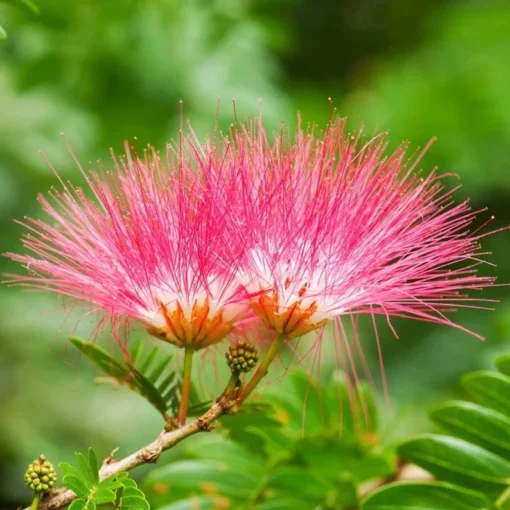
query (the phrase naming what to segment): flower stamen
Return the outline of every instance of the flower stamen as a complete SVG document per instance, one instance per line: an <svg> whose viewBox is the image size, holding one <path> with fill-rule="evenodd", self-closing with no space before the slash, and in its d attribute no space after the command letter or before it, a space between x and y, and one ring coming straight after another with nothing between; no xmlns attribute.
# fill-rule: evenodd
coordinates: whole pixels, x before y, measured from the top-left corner
<svg viewBox="0 0 510 510"><path fill-rule="evenodd" d="M318 309L317 303L314 301L308 305L303 303L303 299L297 300L290 305L285 307L281 311L279 293L273 290L272 295L266 294L261 295L258 299L251 302L252 309L260 318L267 327L274 330L279 334L284 334L288 340L290 339L302 336L312 331L320 328L327 323L327 319L316 321L312 318ZM307 290L304 285L300 290L298 295L301 299Z"/></svg>
<svg viewBox="0 0 510 510"><path fill-rule="evenodd" d="M201 349L219 342L231 332L234 327L233 321L224 320L222 308L212 315L208 297L200 303L196 299L189 315L178 300L171 306L159 301L159 307L165 321L165 325L160 327L152 325L148 326L148 332L153 335L163 339L178 347L191 347L196 350Z"/></svg>

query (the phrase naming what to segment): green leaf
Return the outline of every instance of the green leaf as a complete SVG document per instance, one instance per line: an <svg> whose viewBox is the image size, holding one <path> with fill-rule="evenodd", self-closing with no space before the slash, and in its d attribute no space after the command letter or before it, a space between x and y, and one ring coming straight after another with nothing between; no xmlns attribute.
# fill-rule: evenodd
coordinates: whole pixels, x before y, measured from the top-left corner
<svg viewBox="0 0 510 510"><path fill-rule="evenodd" d="M453 485L441 482L400 482L384 486L368 495L362 502L361 510L485 510L491 508L491 504L485 495Z"/></svg>
<svg viewBox="0 0 510 510"><path fill-rule="evenodd" d="M398 447L399 455L405 457L431 473L438 478L464 486L477 488L491 493L500 492L510 481L510 464L500 457L466 441L451 437L432 434L423 434L407 441Z"/></svg>
<svg viewBox="0 0 510 510"><path fill-rule="evenodd" d="M328 388L328 405L331 415L331 431L341 431L342 436L346 439L355 438L363 442L366 440L372 440L378 429L378 414L377 407L374 401L374 395L372 389L365 383L354 385L348 381L345 375L339 371L334 372Z"/></svg>
<svg viewBox="0 0 510 510"><path fill-rule="evenodd" d="M37 14L39 13L39 9L32 0L18 0L30 9L35 13ZM7 33L4 28L0 25L0 42L6 40L7 38Z"/></svg>
<svg viewBox="0 0 510 510"><path fill-rule="evenodd" d="M346 475L354 477L358 483L376 477L388 476L395 472L395 466L392 457L381 452L376 453L371 449L357 443L346 443L340 438L326 440L318 438L305 439L299 441L296 446L298 458L322 477L331 481L338 480L340 475Z"/></svg>
<svg viewBox="0 0 510 510"><path fill-rule="evenodd" d="M77 498L79 499L74 500L68 508L68 510L95 510L95 505L93 504L87 503L86 499L81 498Z"/></svg>
<svg viewBox="0 0 510 510"><path fill-rule="evenodd" d="M99 479L98 476L98 472L97 459L94 452L93 452L92 448L89 448L89 458L92 456L94 463L95 464L91 466L88 459L82 454L78 452L75 453L75 457L77 461L79 466L79 470L82 476L86 479L88 483L91 487L98 483Z"/></svg>
<svg viewBox="0 0 510 510"><path fill-rule="evenodd" d="M67 463L63 462L62 461L59 465L60 469L64 472L64 474L74 475L75 476L80 477L80 472L73 466Z"/></svg>
<svg viewBox="0 0 510 510"><path fill-rule="evenodd" d="M93 482L97 484L99 481L99 471L100 467L95 452L92 448L89 448L88 453L88 463L90 467Z"/></svg>
<svg viewBox="0 0 510 510"><path fill-rule="evenodd" d="M343 507L357 507L358 503L358 494L356 481L352 475L348 474L339 476L335 484L336 494L336 502Z"/></svg>
<svg viewBox="0 0 510 510"><path fill-rule="evenodd" d="M308 438L311 434L319 436L326 434L341 434L347 439L364 440L367 435L371 441L378 428L378 415L372 389L365 383L354 385L349 382L343 373L339 371L334 372L330 382L323 387L312 381L304 371L296 371L291 374L290 379L295 391L295 399L291 401L287 399L284 406L292 417L291 422L300 435L303 427Z"/></svg>
<svg viewBox="0 0 510 510"><path fill-rule="evenodd" d="M273 413L269 413L267 408L261 413L257 405L252 406L243 404L240 412L234 416L225 415L221 419L222 426L228 433L229 438L244 446L255 453L267 455L272 441L281 435L282 423L273 417Z"/></svg>
<svg viewBox="0 0 510 510"><path fill-rule="evenodd" d="M498 412L473 403L452 401L434 407L430 412L430 418L439 425L459 437L493 452L504 457L510 454L510 419Z"/></svg>
<svg viewBox="0 0 510 510"><path fill-rule="evenodd" d="M165 371L170 365L171 360L173 359L173 355L169 355L162 358L156 366L152 371L148 377L149 380L155 384L156 384L158 380ZM172 377L171 382L175 377L175 373L173 372L169 374Z"/></svg>
<svg viewBox="0 0 510 510"><path fill-rule="evenodd" d="M259 485L260 480L246 473L238 471L235 465L231 465L208 459L210 460L186 460L174 462L170 464L162 466L151 471L143 483L153 491L154 495L171 492L177 497L186 497L191 490L194 494L217 494L246 501Z"/></svg>
<svg viewBox="0 0 510 510"><path fill-rule="evenodd" d="M166 418L166 411L168 410L167 399L169 398L163 396L161 389L156 388L154 384L134 367L117 361L110 354L100 347L90 342L85 342L82 340L74 337L70 339L71 343L90 359L99 369L112 377L115 381L128 387L142 396L147 400ZM143 365L149 367L152 361L146 360ZM154 359L154 350L150 353L148 358Z"/></svg>
<svg viewBox="0 0 510 510"><path fill-rule="evenodd" d="M173 354L163 356L158 362L158 356L160 352L159 347L153 347L145 358L145 360L138 363L133 360L132 364L132 368L135 373L143 377L154 387L164 403L165 410L170 412L176 415L180 401L180 382L175 371L170 369L165 375L165 371L171 366L171 362L173 358ZM140 341L133 351L138 360L142 358L143 345ZM194 402L193 393L194 389L192 385L191 396L190 400ZM163 380L160 379L164 375Z"/></svg>
<svg viewBox="0 0 510 510"><path fill-rule="evenodd" d="M310 503L294 498L290 496L276 496L265 502L256 506L257 510L310 510Z"/></svg>
<svg viewBox="0 0 510 510"><path fill-rule="evenodd" d="M176 501L172 503L163 505L158 507L158 510L213 510L235 508L239 508L231 505L231 500L223 496L215 495L209 496L192 496L192 497Z"/></svg>
<svg viewBox="0 0 510 510"><path fill-rule="evenodd" d="M92 460L92 466L88 459L82 454L76 451L75 456L78 464L78 468L63 462L58 465L65 474L62 479L64 486L74 491L79 498L83 498L87 504L91 500L90 495L94 493L97 485L98 476L97 459L94 452L89 449L89 456Z"/></svg>
<svg viewBox="0 0 510 510"><path fill-rule="evenodd" d="M126 478L123 482L123 488L120 492L120 503L118 507L121 510L150 510L150 506L146 499L144 494L137 486L136 482L130 478Z"/></svg>
<svg viewBox="0 0 510 510"><path fill-rule="evenodd" d="M66 463L61 463L60 467L65 474L63 478L64 486L72 490L77 494L78 498L74 503L74 510L94 510L96 506L113 502L117 499L119 488L129 492L124 495L127 506L121 508L128 508L140 510L148 510L148 505L142 492L136 488L136 483L128 478L128 473L124 472L111 476L101 481L99 479L99 463L96 455L93 449L89 448L87 457L78 452L75 455L78 464L78 468Z"/></svg>
<svg viewBox="0 0 510 510"><path fill-rule="evenodd" d="M106 491L110 491L114 492L123 487L124 487L124 476L128 476L127 473L119 473L121 474L111 476L101 481L98 486L98 490Z"/></svg>
<svg viewBox="0 0 510 510"><path fill-rule="evenodd" d="M159 348L155 346L152 349L139 369L141 373L146 373L151 367L157 356L159 352Z"/></svg>
<svg viewBox="0 0 510 510"><path fill-rule="evenodd" d="M194 405L189 407L188 410L188 416L198 416L206 412L211 406L213 402L212 400L208 400ZM243 403L243 408L247 405Z"/></svg>
<svg viewBox="0 0 510 510"><path fill-rule="evenodd" d="M140 510L149 510L150 508L149 504L145 498L144 494L141 490L137 488L128 487L123 490L120 509L123 510L133 509Z"/></svg>
<svg viewBox="0 0 510 510"><path fill-rule="evenodd" d="M257 479L262 480L266 472L265 461L261 456L234 442L217 435L206 435L202 436L197 436L194 441L186 444L186 453L191 456L202 459L208 459L221 462L228 466L235 466L236 470L242 473Z"/></svg>
<svg viewBox="0 0 510 510"><path fill-rule="evenodd" d="M87 481L82 478L69 474L62 477L62 482L66 488L71 489L78 497L87 499L91 490L94 488L87 485Z"/></svg>
<svg viewBox="0 0 510 510"><path fill-rule="evenodd" d="M89 496L92 501L97 504L104 504L112 502L116 500L117 496L117 491L123 487L124 479L127 475L127 473L121 473L117 475L114 475L101 481L95 488L92 494Z"/></svg>
<svg viewBox="0 0 510 510"><path fill-rule="evenodd" d="M304 428L307 434L316 434L323 435L325 431L328 419L327 406L324 405L324 397L320 395L318 387L312 379L303 371L295 371L290 374L290 379L297 395L297 400L301 405L301 418L297 423L297 425Z"/></svg>
<svg viewBox="0 0 510 510"><path fill-rule="evenodd" d="M268 476L267 486L281 494L294 497L313 504L318 504L322 502L326 499L328 494L334 494L335 490L333 485L313 474L307 469L292 466L278 468Z"/></svg>
<svg viewBox="0 0 510 510"><path fill-rule="evenodd" d="M40 12L38 6L31 0L18 0L22 3L36 14L40 14L38 13Z"/></svg>
<svg viewBox="0 0 510 510"><path fill-rule="evenodd" d="M135 487L136 489L137 485L136 482L132 479L131 478L127 478L122 480L122 485L123 483L124 488L128 488ZM119 474L129 476L129 473L125 472L123 472Z"/></svg>
<svg viewBox="0 0 510 510"><path fill-rule="evenodd" d="M70 342L92 361L101 371L113 377L121 382L130 378L130 371L128 367L116 361L110 354L100 347L91 342L86 342L76 337L70 338Z"/></svg>
<svg viewBox="0 0 510 510"><path fill-rule="evenodd" d="M92 497L94 503L98 505L105 504L115 501L117 496L116 491L113 490L100 484L96 489Z"/></svg>
<svg viewBox="0 0 510 510"><path fill-rule="evenodd" d="M143 350L143 343L140 339L133 344L133 345L130 350L131 359L131 363L135 366L140 358L140 356Z"/></svg>
<svg viewBox="0 0 510 510"><path fill-rule="evenodd" d="M496 359L495 364L498 370L502 373L507 376L510 376L510 355L503 355L505 356L501 356Z"/></svg>
<svg viewBox="0 0 510 510"><path fill-rule="evenodd" d="M488 371L479 371L468 374L462 378L462 383L465 388L475 399L479 403L485 406L500 412L510 417L510 378L502 374Z"/></svg>

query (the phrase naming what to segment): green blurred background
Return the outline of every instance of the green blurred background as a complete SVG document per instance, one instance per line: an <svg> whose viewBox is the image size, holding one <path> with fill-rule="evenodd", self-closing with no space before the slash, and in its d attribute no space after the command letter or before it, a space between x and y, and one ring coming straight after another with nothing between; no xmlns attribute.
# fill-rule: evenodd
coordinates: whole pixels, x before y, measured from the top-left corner
<svg viewBox="0 0 510 510"><path fill-rule="evenodd" d="M36 194L57 183L38 153L42 150L63 177L80 183L80 176L61 139L63 131L80 162L107 160L110 146L120 153L124 140L137 136L139 148L148 142L160 148L178 131L178 100L184 100L184 114L201 136L213 128L218 96L222 99L220 121L225 128L232 119L231 98L236 98L239 115L256 115L262 98L265 124L276 130L282 120L293 127L298 109L307 121L326 122L329 110L327 98L332 97L340 115L347 116L352 129L363 123L367 131L388 130L394 145L407 138L415 149L436 135L438 139L421 166L459 174L463 187L455 194L459 200L470 196L474 208L488 207L495 216L494 228L510 224L510 2L427 0L188 0L40 0L38 16L15 0L0 4L0 23L10 35L0 46L0 207L1 251L20 251L20 229L12 219L37 214ZM73 331L79 314L62 308L59 298L4 286L0 288L0 399L1 403L0 468L3 506L9 508L29 498L21 478L26 464L43 451L50 459L65 460L92 444L103 457L116 445L125 453L150 441L162 426L155 411L135 395L94 384L95 370L80 360L66 340ZM485 343L454 330L396 320L400 340L395 340L382 322L380 326L393 408L390 419L399 434L424 428L424 406L457 393L458 376L471 368L489 366L496 353L510 351L510 294L504 286L484 295L501 301L494 312L458 312L457 320L488 338ZM485 273L497 272L501 282L510 282L510 234L503 233L486 239L484 244L497 268L483 268ZM362 323L361 332L369 360L375 365L373 334L369 323ZM86 337L94 323L82 321L77 331ZM2 272L20 271L13 263L1 261Z"/></svg>

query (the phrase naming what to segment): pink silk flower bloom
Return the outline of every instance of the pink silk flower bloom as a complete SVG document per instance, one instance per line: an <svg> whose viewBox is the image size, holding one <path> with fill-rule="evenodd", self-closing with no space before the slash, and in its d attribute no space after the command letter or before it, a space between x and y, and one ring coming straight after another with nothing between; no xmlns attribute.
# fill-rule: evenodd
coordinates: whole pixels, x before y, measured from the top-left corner
<svg viewBox="0 0 510 510"><path fill-rule="evenodd" d="M477 268L482 262L479 241L485 235L471 229L479 211L472 211L467 201L455 204L451 196L456 189L446 190L443 183L447 175L438 175L435 170L421 178L414 170L421 157L406 158L404 144L386 157L387 143L382 134L367 140L361 132L354 136L346 134L344 119L335 118L320 137L311 130L305 132L300 124L294 139L283 129L271 142L260 121L237 131L228 162L233 179L239 183L237 197L231 206L237 230L246 238L245 256L237 276L252 294L251 307L268 328L288 339L299 337L332 321L338 333L343 327L339 318L348 317L354 321L359 314L385 315L391 328L390 317L404 317L466 329L450 320L445 313L460 307L483 307L476 304L485 300L470 298L466 293L493 285L494 278L477 274Z"/></svg>
<svg viewBox="0 0 510 510"><path fill-rule="evenodd" d="M102 170L85 176L92 197L87 196L81 188L61 183L63 190L50 192L48 198L40 194L39 200L50 220L26 219L22 224L28 231L23 240L29 254L6 254L11 258L24 264L29 275L13 277L14 283L48 290L92 304L92 309L112 321L113 330L130 319L141 322L150 333L177 346L197 350L219 342L240 324L252 315L244 288L236 279L236 268L242 254L240 246L226 240L225 213L217 207L229 201L228 196L232 191L221 181L218 158L214 146L200 147L190 138L185 138L179 147L169 147L165 163L153 152L142 160L131 156L114 161L114 172ZM212 168L216 168L216 180L207 177Z"/></svg>

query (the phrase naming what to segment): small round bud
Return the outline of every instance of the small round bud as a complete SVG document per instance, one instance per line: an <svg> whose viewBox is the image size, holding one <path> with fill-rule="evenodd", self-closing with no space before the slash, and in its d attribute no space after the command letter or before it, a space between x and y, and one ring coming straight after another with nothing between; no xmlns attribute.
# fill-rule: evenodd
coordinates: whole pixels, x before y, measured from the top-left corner
<svg viewBox="0 0 510 510"><path fill-rule="evenodd" d="M41 455L38 459L34 460L28 467L24 476L25 483L29 489L38 492L47 492L55 485L57 477L56 472L52 464L48 461L44 455Z"/></svg>
<svg viewBox="0 0 510 510"><path fill-rule="evenodd" d="M227 363L232 372L248 372L258 363L258 353L254 345L249 342L241 340L241 341L236 342L230 346L226 354Z"/></svg>

